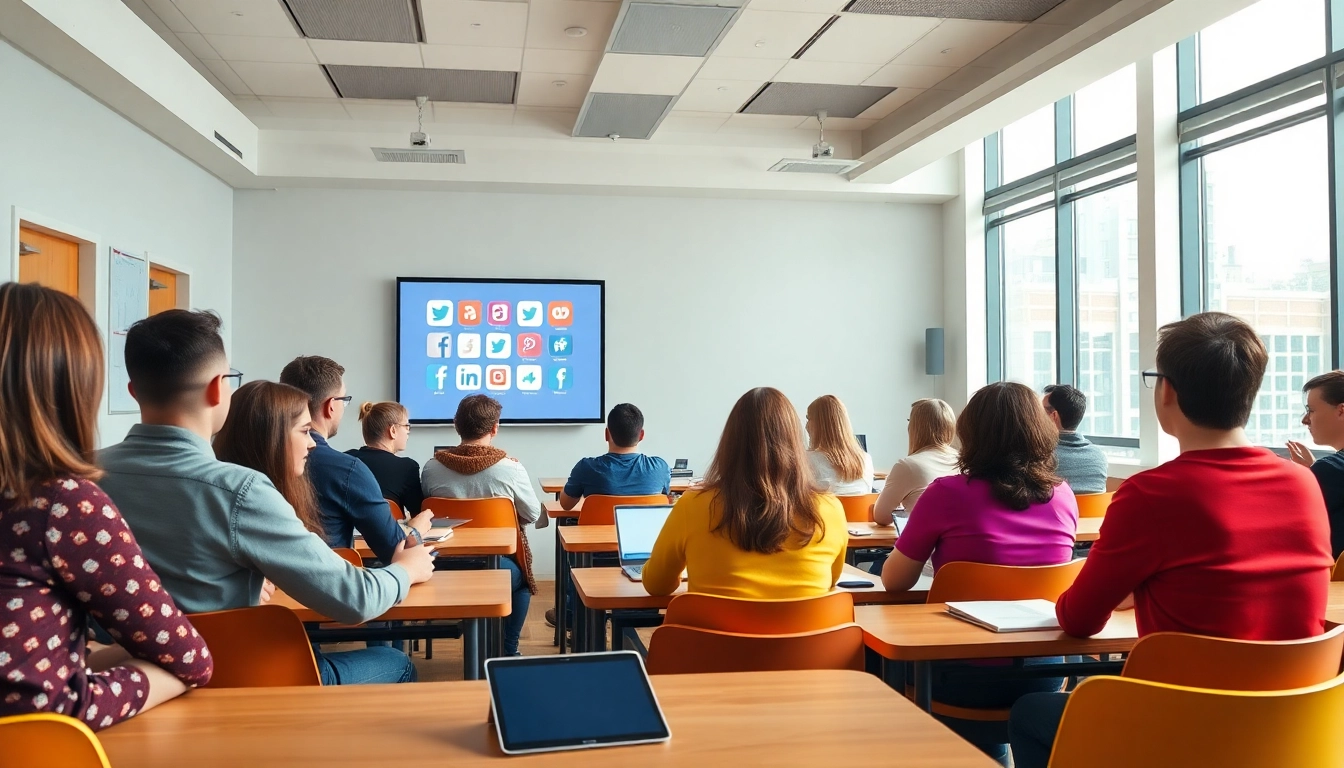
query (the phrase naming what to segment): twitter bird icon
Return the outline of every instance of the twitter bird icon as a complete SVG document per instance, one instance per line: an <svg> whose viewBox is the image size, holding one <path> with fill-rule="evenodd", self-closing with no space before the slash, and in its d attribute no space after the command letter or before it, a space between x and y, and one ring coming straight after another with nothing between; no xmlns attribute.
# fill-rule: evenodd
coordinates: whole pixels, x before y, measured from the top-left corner
<svg viewBox="0 0 1344 768"><path fill-rule="evenodd" d="M453 302L450 300L430 300L426 306L426 321L429 326L443 327L444 326L451 326L453 322Z"/></svg>

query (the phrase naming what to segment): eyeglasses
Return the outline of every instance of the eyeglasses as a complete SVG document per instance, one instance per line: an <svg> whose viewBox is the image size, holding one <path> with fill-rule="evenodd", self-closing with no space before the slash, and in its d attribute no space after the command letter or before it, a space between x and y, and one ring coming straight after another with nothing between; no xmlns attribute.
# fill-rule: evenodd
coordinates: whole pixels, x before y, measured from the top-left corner
<svg viewBox="0 0 1344 768"><path fill-rule="evenodd" d="M1170 377L1153 370L1142 371L1142 380L1145 388L1154 389L1158 379L1165 379L1170 381Z"/></svg>
<svg viewBox="0 0 1344 768"><path fill-rule="evenodd" d="M237 369L231 368L229 373L222 376L220 378L229 379L237 379L233 384L233 388L237 389L243 384L243 373Z"/></svg>
<svg viewBox="0 0 1344 768"><path fill-rule="evenodd" d="M340 401L348 405L353 399L353 395L345 395L347 396L335 397L330 398L335 401Z"/></svg>
<svg viewBox="0 0 1344 768"><path fill-rule="evenodd" d="M410 423L403 423L401 424L395 424L394 426L406 428L407 432L411 430L412 426Z"/></svg>

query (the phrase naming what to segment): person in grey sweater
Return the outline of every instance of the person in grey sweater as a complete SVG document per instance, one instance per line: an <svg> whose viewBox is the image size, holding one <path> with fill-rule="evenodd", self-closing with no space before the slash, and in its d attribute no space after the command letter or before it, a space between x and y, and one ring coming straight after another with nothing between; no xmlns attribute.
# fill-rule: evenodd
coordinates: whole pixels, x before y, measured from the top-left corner
<svg viewBox="0 0 1344 768"><path fill-rule="evenodd" d="M1056 473L1068 483L1075 494L1105 493L1106 488L1108 465L1106 455L1097 447L1076 431L1086 412L1087 398L1081 390L1066 384L1045 386L1042 405L1059 431L1059 440L1055 452L1057 463Z"/></svg>
<svg viewBox="0 0 1344 768"><path fill-rule="evenodd" d="M270 582L303 604L341 623L360 623L380 615L404 598L411 584L427 580L433 572L433 552L422 546L399 547L388 568L356 569L332 551L320 537L309 531L271 481L262 472L217 460L209 440L226 422L236 372L230 369L219 334L220 320L214 313L170 310L134 324L127 336L125 352L132 392L141 407L141 423L133 426L124 442L99 452L98 461L105 473L100 485L116 503L150 563L184 612L193 613L247 607L269 600ZM322 665L324 683L371 682L368 665Z"/></svg>

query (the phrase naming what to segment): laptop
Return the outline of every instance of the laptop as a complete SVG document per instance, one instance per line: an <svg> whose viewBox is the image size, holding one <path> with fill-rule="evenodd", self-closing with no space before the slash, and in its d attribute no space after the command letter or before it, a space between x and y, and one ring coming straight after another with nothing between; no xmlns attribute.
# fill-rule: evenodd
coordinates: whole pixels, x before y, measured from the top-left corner
<svg viewBox="0 0 1344 768"><path fill-rule="evenodd" d="M620 566L627 577L634 581L642 581L642 568L651 556L652 548L672 509L672 505L640 506L617 505L614 509Z"/></svg>

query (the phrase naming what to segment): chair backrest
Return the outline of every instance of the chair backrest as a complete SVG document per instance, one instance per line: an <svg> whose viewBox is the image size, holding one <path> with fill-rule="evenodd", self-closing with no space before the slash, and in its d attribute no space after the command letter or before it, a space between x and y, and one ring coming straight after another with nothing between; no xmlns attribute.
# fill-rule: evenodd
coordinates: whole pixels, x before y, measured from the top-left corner
<svg viewBox="0 0 1344 768"><path fill-rule="evenodd" d="M717 631L763 635L786 634L816 631L854 622L854 605L852 593L834 592L820 596L791 600L762 600L733 598L694 593L676 595L667 607L664 623Z"/></svg>
<svg viewBox="0 0 1344 768"><path fill-rule="evenodd" d="M209 647L214 664L214 672L207 688L230 688L322 685L320 675L304 625L291 609L277 605L262 605L254 607L190 615L190 620Z"/></svg>
<svg viewBox="0 0 1344 768"><path fill-rule="evenodd" d="M928 603L958 601L1043 599L1054 601L1072 584L1085 561L1080 559L1068 563L1045 566L1008 566L958 561L944 564L936 573L927 598Z"/></svg>
<svg viewBox="0 0 1344 768"><path fill-rule="evenodd" d="M1232 690L1283 690L1309 686L1330 680L1339 674L1344 650L1344 624L1324 634L1307 639L1287 641L1251 641L1226 639L1171 632L1154 633L1141 638L1128 657L1123 672L1124 677L1191 687Z"/></svg>
<svg viewBox="0 0 1344 768"><path fill-rule="evenodd" d="M873 522L873 507L878 497L876 493L838 496L844 510L847 522Z"/></svg>
<svg viewBox="0 0 1344 768"><path fill-rule="evenodd" d="M1052 768L1093 768L1205 766L1292 766L1296 768L1336 768L1344 763L1344 676L1313 686L1280 691L1219 691L1114 677L1094 677L1083 681L1069 698L1048 765Z"/></svg>
<svg viewBox="0 0 1344 768"><path fill-rule="evenodd" d="M430 497L423 500L423 508L432 510L435 518L456 518L470 520L459 527L517 527L518 523L512 499L505 497L497 497L473 499L452 499L440 497Z"/></svg>
<svg viewBox="0 0 1344 768"><path fill-rule="evenodd" d="M1092 518L1103 517L1113 497L1113 491L1103 493L1077 494L1076 499L1080 518Z"/></svg>
<svg viewBox="0 0 1344 768"><path fill-rule="evenodd" d="M1344 581L1344 553L1341 553L1341 557L1337 560L1332 572L1332 581Z"/></svg>
<svg viewBox="0 0 1344 768"><path fill-rule="evenodd" d="M0 749L5 765L22 766L61 766L65 768L110 768L110 763L97 737L88 726L76 719L55 713L39 712L0 718Z"/></svg>
<svg viewBox="0 0 1344 768"><path fill-rule="evenodd" d="M337 547L332 550L355 567L363 567L363 561L360 555L352 548L341 547Z"/></svg>
<svg viewBox="0 0 1344 768"><path fill-rule="evenodd" d="M391 499L386 499L392 516L394 520L403 521L407 519L407 515L406 513L397 502Z"/></svg>
<svg viewBox="0 0 1344 768"><path fill-rule="evenodd" d="M614 507L619 506L645 506L665 505L670 502L665 495L659 494L632 496L599 495L583 497L578 520L578 525L615 525Z"/></svg>
<svg viewBox="0 0 1344 768"><path fill-rule="evenodd" d="M749 671L775 671L821 669L864 670L863 631L856 623L819 631L781 635L738 634L665 624L654 630L645 664L650 674L680 674Z"/></svg>

